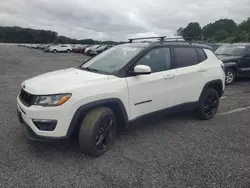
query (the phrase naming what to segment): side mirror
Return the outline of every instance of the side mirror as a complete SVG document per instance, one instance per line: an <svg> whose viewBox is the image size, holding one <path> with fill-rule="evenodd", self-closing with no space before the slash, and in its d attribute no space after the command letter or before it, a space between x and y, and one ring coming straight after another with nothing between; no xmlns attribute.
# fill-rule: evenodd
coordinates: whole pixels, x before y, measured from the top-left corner
<svg viewBox="0 0 250 188"><path fill-rule="evenodd" d="M145 65L138 65L134 67L134 72L133 70L134 75L138 75L149 74L151 73L151 68L149 66Z"/></svg>

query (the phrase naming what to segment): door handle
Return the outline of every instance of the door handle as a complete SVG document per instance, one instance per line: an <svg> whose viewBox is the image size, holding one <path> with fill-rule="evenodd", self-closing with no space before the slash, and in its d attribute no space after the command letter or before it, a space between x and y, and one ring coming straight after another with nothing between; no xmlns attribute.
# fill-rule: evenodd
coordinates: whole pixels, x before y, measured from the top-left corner
<svg viewBox="0 0 250 188"><path fill-rule="evenodd" d="M204 72L208 69L202 68L201 68L197 71L200 72Z"/></svg>
<svg viewBox="0 0 250 188"><path fill-rule="evenodd" d="M170 79L176 76L173 74L169 74L165 76L164 79Z"/></svg>

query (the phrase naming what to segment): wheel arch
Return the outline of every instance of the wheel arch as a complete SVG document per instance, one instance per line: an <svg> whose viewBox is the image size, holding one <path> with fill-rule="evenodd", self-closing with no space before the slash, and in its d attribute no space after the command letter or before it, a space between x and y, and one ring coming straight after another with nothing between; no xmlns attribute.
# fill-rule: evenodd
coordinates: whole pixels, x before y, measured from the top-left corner
<svg viewBox="0 0 250 188"><path fill-rule="evenodd" d="M235 62L227 62L229 63L224 63L225 67L225 71L228 69L233 69L235 72L236 75L238 70L237 63Z"/></svg>
<svg viewBox="0 0 250 188"><path fill-rule="evenodd" d="M214 80L207 83L205 85L203 88L203 89L200 95L199 102L201 98L203 93L204 93L207 88L212 88L218 91L219 95L220 98L222 96L224 92L223 87L223 81L218 79L219 80Z"/></svg>
<svg viewBox="0 0 250 188"><path fill-rule="evenodd" d="M116 119L118 127L117 128L118 130L122 130L127 128L128 126L128 115L126 109L123 104L121 100L117 98L110 98L108 99L104 99L88 103L81 106L77 109L72 119L67 132L67 137L71 137L73 133L77 132L79 130L82 118L91 110L98 107L102 107L101 106L110 108L114 112Z"/></svg>

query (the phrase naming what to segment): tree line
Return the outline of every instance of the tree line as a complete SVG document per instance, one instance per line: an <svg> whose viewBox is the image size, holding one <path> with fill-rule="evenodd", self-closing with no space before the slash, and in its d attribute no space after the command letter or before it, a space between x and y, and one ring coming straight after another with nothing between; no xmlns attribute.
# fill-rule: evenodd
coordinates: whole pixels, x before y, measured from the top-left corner
<svg viewBox="0 0 250 188"><path fill-rule="evenodd" d="M218 20L213 23L210 23L206 25L202 28L198 22L192 22L188 24L185 28L182 28L182 27L178 29L176 35L178 36L182 36L184 39L189 40L204 40L208 42L219 42L223 43L244 42L250 42L250 17L245 20L239 24L237 24L234 20L230 19L222 19Z"/></svg>
<svg viewBox="0 0 250 188"><path fill-rule="evenodd" d="M63 36L59 36L57 32L52 31L48 30L37 30L28 28L14 27L0 27L0 42L3 43L27 43L44 44L51 43L72 44L117 44L117 42L113 41L98 41L91 39L81 39L83 40L72 39L68 37Z"/></svg>
<svg viewBox="0 0 250 188"><path fill-rule="evenodd" d="M245 20L238 25L234 20L230 19L222 19L218 20L213 23L209 23L202 28L198 22L192 22L188 24L185 28L181 27L177 30L176 35L182 37L187 40L204 40L208 42L224 42L228 43L237 42L250 42L250 17ZM28 28L14 27L0 27L0 42L3 43L55 43L78 44L116 44L124 42L106 41L98 41L91 39L86 39L78 40L63 36L59 36L57 32L52 31L48 30L37 30Z"/></svg>

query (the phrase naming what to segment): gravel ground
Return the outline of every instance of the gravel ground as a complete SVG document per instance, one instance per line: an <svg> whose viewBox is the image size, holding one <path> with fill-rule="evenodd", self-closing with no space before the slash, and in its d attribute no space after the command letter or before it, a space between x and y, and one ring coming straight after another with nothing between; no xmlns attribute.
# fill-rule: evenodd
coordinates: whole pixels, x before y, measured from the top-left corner
<svg viewBox="0 0 250 188"><path fill-rule="evenodd" d="M91 158L79 152L76 146L65 143L49 144L41 144L28 141L23 134L21 126L16 117L16 96L20 89L20 83L25 79L49 71L80 65L88 57L77 54L55 54L45 53L39 50L30 49L8 45L0 45L0 124L1 128L0 135L0 187L96 187L107 188L114 187L195 187L250 187L250 109L247 108L250 104L250 82L242 79L232 86L226 87L225 98L221 99L220 109L217 116L209 121L199 121L188 114L177 114L170 117L161 117L149 120L142 126L137 126L134 130L118 135L116 143L113 149L99 158ZM233 111L236 109L245 107L242 111Z"/></svg>

